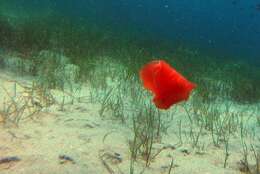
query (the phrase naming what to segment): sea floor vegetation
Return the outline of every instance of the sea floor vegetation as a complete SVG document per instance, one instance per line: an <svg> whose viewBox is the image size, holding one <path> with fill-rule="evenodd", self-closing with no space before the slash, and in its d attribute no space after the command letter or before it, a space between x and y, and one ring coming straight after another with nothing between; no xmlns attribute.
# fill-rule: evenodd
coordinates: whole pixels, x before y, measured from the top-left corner
<svg viewBox="0 0 260 174"><path fill-rule="evenodd" d="M108 32L92 29L87 26L79 27L65 20L59 23L56 19L45 21L32 21L22 24L10 24L4 18L0 18L0 65L1 69L0 80L0 122L2 126L0 136L3 141L0 147L0 171L4 173L34 173L39 170L43 173L68 173L74 171L74 173L144 174L203 173L239 173L256 174L260 173L259 163L260 153L260 73L259 69L244 62L236 62L232 59L225 59L206 55L197 50L180 45L173 49L161 45L151 46L148 40L133 41L125 37L121 38ZM169 110L159 110L151 103L152 95L143 88L139 79L139 69L145 62L156 58L165 59L186 77L197 84L197 88L187 102L175 105ZM155 50L159 56L154 58Z"/></svg>

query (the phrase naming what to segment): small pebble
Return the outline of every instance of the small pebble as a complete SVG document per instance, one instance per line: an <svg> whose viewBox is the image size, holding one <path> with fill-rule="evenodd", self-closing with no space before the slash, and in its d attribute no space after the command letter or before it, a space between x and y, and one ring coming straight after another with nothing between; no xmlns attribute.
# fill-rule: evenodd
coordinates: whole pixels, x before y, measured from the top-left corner
<svg viewBox="0 0 260 174"><path fill-rule="evenodd" d="M72 162L70 163L75 164L76 163L74 159L66 155L59 155L60 163L61 164L67 163L68 162Z"/></svg>
<svg viewBox="0 0 260 174"><path fill-rule="evenodd" d="M22 160L18 157L16 156L9 156L11 157L6 157L0 158L0 164L12 162L17 162Z"/></svg>

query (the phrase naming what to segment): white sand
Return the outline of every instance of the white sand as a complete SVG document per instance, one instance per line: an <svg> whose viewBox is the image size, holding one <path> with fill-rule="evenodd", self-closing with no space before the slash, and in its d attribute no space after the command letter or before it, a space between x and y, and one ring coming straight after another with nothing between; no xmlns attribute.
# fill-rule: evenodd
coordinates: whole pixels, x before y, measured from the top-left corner
<svg viewBox="0 0 260 174"><path fill-rule="evenodd" d="M21 121L18 128L9 124L9 127L2 125L0 129L0 157L15 156L20 157L22 161L0 164L0 174L86 174L109 174L108 170L102 162L99 156L105 153L104 158L108 166L117 174L122 173L129 174L130 154L128 144L128 140L132 138L131 130L124 125L117 121L109 119L100 119L98 112L100 105L83 102L81 103L76 102L72 105L66 105L64 111L58 111L59 106L52 106L48 111L39 113L34 120L29 120ZM224 158L224 147L217 148L212 145L210 135L204 135L199 143L204 145L204 154L200 155L193 150L187 142L187 138L183 135L184 142L183 146L173 150L169 149L164 151L155 158L150 167L145 170L144 174L167 174L172 157L174 160L174 167L171 174L235 174L240 173L237 164L242 158L240 151L240 144L239 138L233 138L230 143L230 155L226 169L223 168ZM20 78L10 73L1 71L0 78L0 84L2 85L12 93L13 82L7 80L17 80L23 83L30 82L29 78ZM155 144L155 148L159 148L165 145L169 144L173 145L178 143L176 122L168 129L168 135L165 135L161 143ZM60 165L59 155L66 155L75 160L75 164L68 162ZM114 153L119 153L123 159L121 162L114 159L105 158ZM141 159L136 162L136 174L144 168L144 163ZM0 103L3 103L5 92L0 87ZM83 96L88 95L86 86L83 90ZM184 125L183 132L188 132L188 127ZM189 154L181 152L184 149L188 150ZM106 137L103 143L104 136Z"/></svg>

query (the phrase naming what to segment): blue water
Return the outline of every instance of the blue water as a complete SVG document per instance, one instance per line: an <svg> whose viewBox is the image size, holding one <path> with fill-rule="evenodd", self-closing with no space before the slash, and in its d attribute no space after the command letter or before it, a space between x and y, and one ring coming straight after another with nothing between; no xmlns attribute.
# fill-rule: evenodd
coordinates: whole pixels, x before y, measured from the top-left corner
<svg viewBox="0 0 260 174"><path fill-rule="evenodd" d="M260 8L258 10L259 0L212 0L208 1L202 0L159 0L155 1L151 0L79 0L75 1L65 0L58 0L54 1L46 0L15 0L7 2L14 4L14 8L18 7L27 11L33 10L37 13L37 9L42 9L47 8L73 19L76 22L84 22L85 19L92 24L98 27L108 28L120 33L135 31L138 33L136 37L150 37L162 40L166 40L174 45L180 43L187 46L201 50L207 53L213 53L220 57L232 57L235 59L246 59L252 62L259 62L260 56L259 46L260 40Z"/></svg>
<svg viewBox="0 0 260 174"><path fill-rule="evenodd" d="M142 0L101 0L97 1L91 1L83 2L79 1L67 4L67 8L63 0L57 7L63 7L65 13L72 15L76 18L79 16L84 16L89 14L93 16L97 23L104 23L116 27L120 27L125 30L124 26L131 27L143 33L148 33L152 36L162 39L166 39L174 43L179 42L206 51L214 52L220 56L231 56L239 58L244 58L254 60L260 59L259 45L260 41L260 11L256 7L260 2L256 0L213 0L209 1L201 0L164 0L160 1ZM84 10L91 6L93 11Z"/></svg>

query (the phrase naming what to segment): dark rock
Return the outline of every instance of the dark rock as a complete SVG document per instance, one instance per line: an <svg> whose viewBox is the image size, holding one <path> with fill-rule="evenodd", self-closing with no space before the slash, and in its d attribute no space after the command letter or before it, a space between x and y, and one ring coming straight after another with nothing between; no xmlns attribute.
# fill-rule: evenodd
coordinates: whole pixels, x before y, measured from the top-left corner
<svg viewBox="0 0 260 174"><path fill-rule="evenodd" d="M69 162L73 164L76 164L75 160L69 156L65 155L59 155L60 164L64 164Z"/></svg>
<svg viewBox="0 0 260 174"><path fill-rule="evenodd" d="M11 157L6 157L0 158L0 164L14 162L22 161L21 160L19 157L15 156L9 156Z"/></svg>

